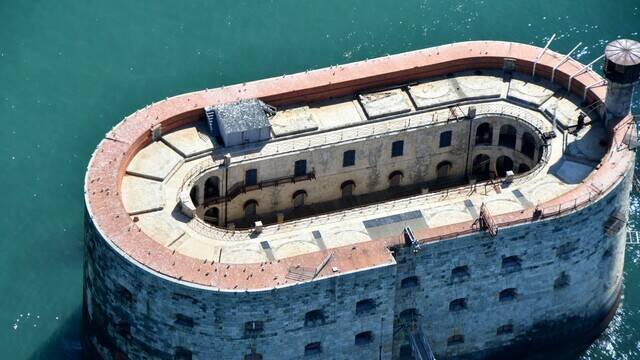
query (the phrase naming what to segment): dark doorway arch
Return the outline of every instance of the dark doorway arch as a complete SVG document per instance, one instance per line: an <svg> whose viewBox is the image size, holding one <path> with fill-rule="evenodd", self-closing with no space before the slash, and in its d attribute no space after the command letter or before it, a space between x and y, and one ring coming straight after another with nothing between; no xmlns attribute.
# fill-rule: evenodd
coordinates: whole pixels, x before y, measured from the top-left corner
<svg viewBox="0 0 640 360"><path fill-rule="evenodd" d="M190 191L190 198L194 206L198 206L199 202L198 201L198 186L193 186Z"/></svg>
<svg viewBox="0 0 640 360"><path fill-rule="evenodd" d="M250 218L255 216L257 212L258 202L255 200L249 200L243 205L245 217Z"/></svg>
<svg viewBox="0 0 640 360"><path fill-rule="evenodd" d="M534 158L535 148L535 141L534 136L527 132L526 131L523 135L522 141L521 152L528 157L532 159Z"/></svg>
<svg viewBox="0 0 640 360"><path fill-rule="evenodd" d="M513 149L515 149L516 142L517 136L517 132L515 127L509 124L505 124L500 128L499 139L499 145Z"/></svg>
<svg viewBox="0 0 640 360"><path fill-rule="evenodd" d="M389 186L392 187L396 187L400 186L403 177L403 173L400 171L395 171L391 173L388 178L389 180Z"/></svg>
<svg viewBox="0 0 640 360"><path fill-rule="evenodd" d="M527 165L523 163L521 163L518 168L518 174L525 173L529 171L530 171L530 167Z"/></svg>
<svg viewBox="0 0 640 360"><path fill-rule="evenodd" d="M498 177L504 177L506 176L506 172L510 170L512 171L513 169L513 160L507 156L501 156L496 159L496 172Z"/></svg>
<svg viewBox="0 0 640 360"><path fill-rule="evenodd" d="M492 134L493 130L491 124L485 122L480 125L476 128L475 145L491 145L492 141Z"/></svg>
<svg viewBox="0 0 640 360"><path fill-rule="evenodd" d="M351 180L350 180L343 182L341 185L341 195L343 200L348 200L352 198L353 196L353 192L355 188L355 182Z"/></svg>
<svg viewBox="0 0 640 360"><path fill-rule="evenodd" d="M299 208L305 205L305 202L307 195L306 191L302 190L299 190L294 193L292 197L293 203L293 207L295 208Z"/></svg>
<svg viewBox="0 0 640 360"><path fill-rule="evenodd" d="M448 161L443 161L438 164L436 168L437 178L440 179L446 178L450 176L452 167L452 163Z"/></svg>
<svg viewBox="0 0 640 360"><path fill-rule="evenodd" d="M474 159L472 165L472 175L476 177L479 180L485 180L489 178L490 174L490 157L485 154L478 154Z"/></svg>
<svg viewBox="0 0 640 360"><path fill-rule="evenodd" d="M210 224L217 226L219 225L219 209L216 207L212 207L205 212L204 217L204 221Z"/></svg>
<svg viewBox="0 0 640 360"><path fill-rule="evenodd" d="M209 199L219 197L220 195L220 182L218 177L216 176L211 176L213 177L209 177L205 182L204 194L205 198L205 199Z"/></svg>

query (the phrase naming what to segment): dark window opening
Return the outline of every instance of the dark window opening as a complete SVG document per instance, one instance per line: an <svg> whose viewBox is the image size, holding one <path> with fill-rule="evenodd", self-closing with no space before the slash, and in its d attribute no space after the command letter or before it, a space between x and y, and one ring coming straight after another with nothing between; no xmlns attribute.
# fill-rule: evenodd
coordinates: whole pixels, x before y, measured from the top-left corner
<svg viewBox="0 0 640 360"><path fill-rule="evenodd" d="M193 318L187 316L182 314L176 314L175 317L175 324L187 327L192 327L194 326L194 322Z"/></svg>
<svg viewBox="0 0 640 360"><path fill-rule="evenodd" d="M305 315L305 325L306 327L315 326L321 325L325 323L325 316L322 310L314 310L307 312Z"/></svg>
<svg viewBox="0 0 640 360"><path fill-rule="evenodd" d="M304 206L307 195L306 191L302 190L299 190L294 193L292 197L293 203L293 207L295 208L299 208L303 206Z"/></svg>
<svg viewBox="0 0 640 360"><path fill-rule="evenodd" d="M529 133L525 132L523 135L521 148L521 152L528 157L532 159L534 158L535 148L535 140L533 136Z"/></svg>
<svg viewBox="0 0 640 360"><path fill-rule="evenodd" d="M419 284L419 280L417 276L411 276L403 279L402 278L401 284L401 288L405 289L406 288L413 288L418 286Z"/></svg>
<svg viewBox="0 0 640 360"><path fill-rule="evenodd" d="M484 123L480 125L479 125L476 130L475 143L477 145L491 145L492 141L492 135L493 131L492 126L488 123Z"/></svg>
<svg viewBox="0 0 640 360"><path fill-rule="evenodd" d="M466 298L459 298L450 302L449 307L449 311L454 312L465 310L467 307L467 302Z"/></svg>
<svg viewBox="0 0 640 360"><path fill-rule="evenodd" d="M465 265L463 266L459 266L454 268L451 272L451 276L452 280L456 280L461 281L468 279L470 275L469 267Z"/></svg>
<svg viewBox="0 0 640 360"><path fill-rule="evenodd" d="M257 174L257 169L250 169L245 172L245 186L250 186L257 185L258 181Z"/></svg>
<svg viewBox="0 0 640 360"><path fill-rule="evenodd" d="M403 177L403 173L400 171L393 171L389 176L390 187L396 187L400 186L401 181Z"/></svg>
<svg viewBox="0 0 640 360"><path fill-rule="evenodd" d="M353 181L349 180L341 184L341 192L342 198L343 200L347 200L353 197L353 193L355 188L355 184Z"/></svg>
<svg viewBox="0 0 640 360"><path fill-rule="evenodd" d="M516 142L517 136L516 128L511 125L504 125L500 128L499 139L499 145L502 146L513 149L515 149Z"/></svg>
<svg viewBox="0 0 640 360"><path fill-rule="evenodd" d="M523 163L519 165L518 169L518 173L520 174L525 173L529 171L530 171L530 167L527 165Z"/></svg>
<svg viewBox="0 0 640 360"><path fill-rule="evenodd" d="M499 301L502 302L508 302L516 300L517 296L517 290L514 288L509 288L502 290L499 294Z"/></svg>
<svg viewBox="0 0 640 360"><path fill-rule="evenodd" d="M570 276L563 271L556 279L554 282L554 289L561 289L566 287L570 285Z"/></svg>
<svg viewBox="0 0 640 360"><path fill-rule="evenodd" d="M257 353L251 353L253 354L248 354L244 356L244 360L262 360L263 358L261 354Z"/></svg>
<svg viewBox="0 0 640 360"><path fill-rule="evenodd" d="M513 333L513 325L511 324L504 324L506 325L502 325L497 328L496 333L498 335L508 334Z"/></svg>
<svg viewBox="0 0 640 360"><path fill-rule="evenodd" d="M403 153L404 141L400 140L392 143L392 152L391 157L398 157L403 155Z"/></svg>
<svg viewBox="0 0 640 360"><path fill-rule="evenodd" d="M447 147L451 145L452 137L452 131L445 131L440 133L440 137L439 146L440 148Z"/></svg>
<svg viewBox="0 0 640 360"><path fill-rule="evenodd" d="M460 344L464 343L464 336L459 334L457 334L450 336L447 340L447 344L448 346Z"/></svg>
<svg viewBox="0 0 640 360"><path fill-rule="evenodd" d="M243 205L245 217L253 217L255 216L257 212L258 202L255 200L249 200Z"/></svg>
<svg viewBox="0 0 640 360"><path fill-rule="evenodd" d="M509 171L513 171L513 160L507 156L501 156L497 158L496 163L496 172L499 178L500 177L505 177L508 170Z"/></svg>
<svg viewBox="0 0 640 360"><path fill-rule="evenodd" d="M130 303L133 301L133 297L131 292L126 288L122 286L118 286L116 293L118 297L122 302L126 303Z"/></svg>
<svg viewBox="0 0 640 360"><path fill-rule="evenodd" d="M204 195L206 200L207 199L216 198L220 196L220 185L219 178L215 176L208 178L205 182Z"/></svg>
<svg viewBox="0 0 640 360"><path fill-rule="evenodd" d="M374 311L376 307L376 302L372 299L366 299L364 300L358 301L356 305L356 314L359 315L366 314L370 313Z"/></svg>
<svg viewBox="0 0 640 360"><path fill-rule="evenodd" d="M294 163L294 177L306 176L307 172L307 161L305 160L299 160Z"/></svg>
<svg viewBox="0 0 640 360"><path fill-rule="evenodd" d="M215 225L219 225L219 209L215 207L214 207L207 210L204 215L204 221L210 224Z"/></svg>
<svg viewBox="0 0 640 360"><path fill-rule="evenodd" d="M436 168L437 178L441 179L449 177L451 172L452 167L452 163L448 161L443 161L438 164Z"/></svg>
<svg viewBox="0 0 640 360"><path fill-rule="evenodd" d="M355 345L356 345L360 346L369 344L373 342L373 333L370 331L366 331L360 333L355 336Z"/></svg>
<svg viewBox="0 0 640 360"><path fill-rule="evenodd" d="M260 333L264 330L264 326L262 321L247 321L246 323L245 321L244 329L245 335L254 335Z"/></svg>
<svg viewBox="0 0 640 360"><path fill-rule="evenodd" d="M343 153L343 167L346 167L355 165L355 154L356 156L355 150L348 150Z"/></svg>
<svg viewBox="0 0 640 360"><path fill-rule="evenodd" d="M472 165L472 175L476 177L479 180L487 180L490 176L490 156L483 154L478 154L474 159Z"/></svg>
<svg viewBox="0 0 640 360"><path fill-rule="evenodd" d="M192 352L182 347L178 347L176 348L175 349L174 360L191 360L192 358Z"/></svg>
<svg viewBox="0 0 640 360"><path fill-rule="evenodd" d="M198 198L198 188L197 186L193 186L190 191L190 198L194 206L198 206L199 205Z"/></svg>
<svg viewBox="0 0 640 360"><path fill-rule="evenodd" d="M505 272L513 272L521 270L522 266L520 257L513 255L515 256L510 256L502 258L502 270Z"/></svg>
<svg viewBox="0 0 640 360"><path fill-rule="evenodd" d="M314 343L307 344L305 347L304 355L307 356L314 355L322 353L322 347L320 342L312 342Z"/></svg>

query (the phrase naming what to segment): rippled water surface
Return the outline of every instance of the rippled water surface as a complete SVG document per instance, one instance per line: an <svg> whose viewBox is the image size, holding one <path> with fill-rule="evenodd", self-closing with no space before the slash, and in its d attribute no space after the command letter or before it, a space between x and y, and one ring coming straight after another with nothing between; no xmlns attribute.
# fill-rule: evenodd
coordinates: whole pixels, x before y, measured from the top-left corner
<svg viewBox="0 0 640 360"><path fill-rule="evenodd" d="M82 281L83 213L82 182L89 155L106 132L126 115L151 102L180 93L290 73L458 41L481 39L509 40L543 46L552 33L558 34L551 48L565 53L581 41L576 57L585 64L600 55L606 42L619 37L640 38L640 0L578 1L563 0L547 1L386 1L324 0L186 1L0 0L0 204L0 359L71 359L79 357L80 318ZM640 245L627 250L623 304L609 328L579 359L640 359ZM638 199L634 194L633 209L638 210ZM631 225L640 229L636 215Z"/></svg>

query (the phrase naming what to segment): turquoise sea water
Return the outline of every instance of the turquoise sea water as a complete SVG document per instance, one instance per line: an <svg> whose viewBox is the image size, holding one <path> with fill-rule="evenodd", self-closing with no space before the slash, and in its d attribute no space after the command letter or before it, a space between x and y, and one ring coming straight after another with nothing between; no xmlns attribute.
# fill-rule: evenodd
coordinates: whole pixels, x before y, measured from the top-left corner
<svg viewBox="0 0 640 360"><path fill-rule="evenodd" d="M558 33L552 49L565 53L581 41L576 57L585 64L600 55L606 42L622 36L640 39L640 0L600 1L508 1L504 0L462 1L369 0L191 1L101 1L87 0L29 1L0 0L0 247L0 359L72 359L80 357L80 319L82 295L83 218L82 180L90 154L106 132L126 115L151 102L188 91L253 80L458 41L482 39L508 40L543 46L552 33ZM640 359L640 247L630 247L627 252L623 303L611 326L579 359ZM633 209L637 209L638 201L634 194ZM635 215L630 225L639 226Z"/></svg>

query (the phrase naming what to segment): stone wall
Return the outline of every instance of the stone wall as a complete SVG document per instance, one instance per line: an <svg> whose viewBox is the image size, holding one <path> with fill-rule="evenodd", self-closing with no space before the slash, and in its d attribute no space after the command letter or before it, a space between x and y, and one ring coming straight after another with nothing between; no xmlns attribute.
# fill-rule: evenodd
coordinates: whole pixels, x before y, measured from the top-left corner
<svg viewBox="0 0 640 360"><path fill-rule="evenodd" d="M422 327L439 358L477 358L505 350L526 351L533 344L561 339L566 333L574 335L594 327L614 305L621 283L626 227L609 236L604 230L611 214L619 210L627 219L632 170L603 198L588 207L561 217L500 229L496 238L483 233L423 245L417 253L405 247L395 251L396 265L380 267L280 288L251 292L229 292L190 286L149 271L137 265L102 238L87 215L84 304L85 346L89 355L106 359L142 358L243 359L254 350L265 359L296 359L304 357L306 345L320 341L320 353L310 356L315 359L397 359L406 341L402 331L398 331L398 315L406 309L416 309ZM372 300L375 308L357 314L356 303L368 299ZM371 330L371 340L362 344L355 344L355 335ZM452 277L452 269L468 265L468 276ZM305 313L320 309L323 315L305 323ZM465 306L455 312L449 303L456 299L465 299ZM416 275L418 283L403 286L402 279ZM516 292L499 301L500 292L511 287ZM503 263L503 259L517 255L520 261ZM453 335L461 335L464 341L454 344L451 340ZM246 322L254 322L255 332L245 330ZM496 334L501 326L504 334Z"/></svg>

